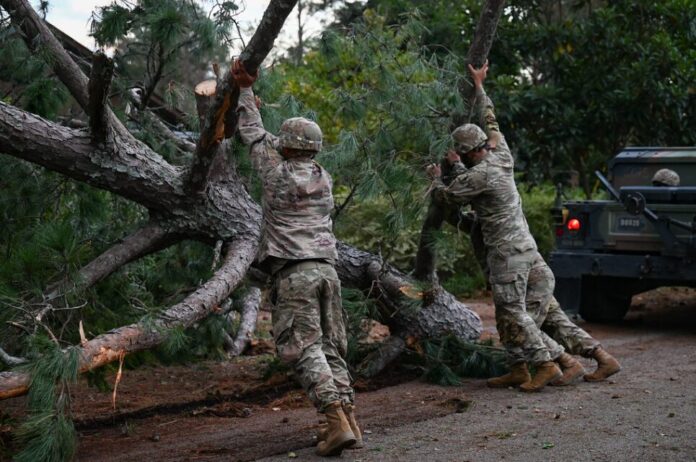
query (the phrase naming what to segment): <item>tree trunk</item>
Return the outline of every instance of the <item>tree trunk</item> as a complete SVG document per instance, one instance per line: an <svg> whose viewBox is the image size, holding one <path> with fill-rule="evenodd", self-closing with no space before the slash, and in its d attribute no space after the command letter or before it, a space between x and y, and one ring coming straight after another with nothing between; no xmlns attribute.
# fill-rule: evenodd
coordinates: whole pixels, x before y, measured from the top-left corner
<svg viewBox="0 0 696 462"><path fill-rule="evenodd" d="M399 335L392 335L376 348L377 349L369 354L357 368L357 372L360 376L368 378L374 377L387 367L391 363L397 359L406 349L406 343Z"/></svg>
<svg viewBox="0 0 696 462"><path fill-rule="evenodd" d="M237 172L229 168L222 168L213 175L208 174L219 147L212 141L216 125L225 114L225 104L236 106L235 89L228 75L219 87L206 119L191 168L182 168L171 165L147 146L133 137L106 106L107 142L93 143L93 134L86 130L64 127L0 101L0 149L5 153L137 202L150 210L151 234L138 231L87 265L81 272L87 284L95 283L128 262L169 243L185 239L199 240L213 245L218 241L226 242L226 261L212 278L178 304L164 311L152 324L137 323L107 332L77 347L80 353L80 370L86 371L115 360L124 352L128 353L154 347L166 338L166 330L175 327L186 327L208 315L230 294L245 275L255 256L260 235L261 209L248 194ZM439 287L415 303L404 295L404 289L414 283L408 277L380 260L376 255L339 243L338 273L345 286L360 289L377 300L386 317L386 323L396 334L420 337L436 337L450 332L465 340L477 339L481 331L480 318ZM287 0L272 0L257 31L242 55L248 69L253 72L269 51L282 24L295 2ZM13 23L22 25L27 43L58 43L25 0L0 0L0 6L10 13ZM47 49L56 72L84 108L88 107L87 79L76 65L64 62L71 59L59 45ZM0 373L0 400L25 393L30 383L29 374L18 372Z"/></svg>
<svg viewBox="0 0 696 462"><path fill-rule="evenodd" d="M443 206L434 200L431 200L422 229L416 258L414 274L418 279L435 283L437 282L436 271L436 256L432 244L432 237L441 227L446 215L452 213L443 209ZM471 63L475 67L481 67L486 61L495 36L497 25L505 4L505 0L487 0L479 18L473 40L467 55L467 63ZM473 87L469 79L463 79L459 89L460 95L464 101L471 101L473 93ZM467 121L469 117L463 114L453 116L453 128ZM443 160L443 175L447 166Z"/></svg>

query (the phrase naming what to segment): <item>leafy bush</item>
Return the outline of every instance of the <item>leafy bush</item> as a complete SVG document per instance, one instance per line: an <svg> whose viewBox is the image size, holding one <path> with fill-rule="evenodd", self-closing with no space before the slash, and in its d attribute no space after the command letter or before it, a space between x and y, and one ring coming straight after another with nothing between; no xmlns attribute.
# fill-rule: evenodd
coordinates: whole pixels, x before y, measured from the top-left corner
<svg viewBox="0 0 696 462"><path fill-rule="evenodd" d="M547 258L555 244L555 232L553 224L553 220L550 212L556 195L555 188L549 184L543 184L538 186L526 187L523 183L518 187L522 200L523 208L530 230L536 241L540 253Z"/></svg>

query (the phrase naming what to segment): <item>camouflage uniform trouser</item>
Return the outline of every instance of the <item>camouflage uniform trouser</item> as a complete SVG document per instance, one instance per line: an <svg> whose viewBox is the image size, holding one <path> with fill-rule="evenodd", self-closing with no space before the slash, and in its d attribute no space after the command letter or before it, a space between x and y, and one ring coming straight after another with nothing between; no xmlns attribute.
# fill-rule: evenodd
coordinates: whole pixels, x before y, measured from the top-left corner
<svg viewBox="0 0 696 462"><path fill-rule="evenodd" d="M274 305L272 313L273 333L278 355L281 360L293 366L300 383L317 409L322 413L329 403L339 400L349 403L353 402L354 391L350 385L351 379L344 357L347 350L347 340L345 326L345 315L341 303L340 281L332 264L314 261L304 261L285 268L276 273L273 286L273 295Z"/></svg>
<svg viewBox="0 0 696 462"><path fill-rule="evenodd" d="M553 295L555 280L553 273L541 256L538 253L528 278L527 303L527 310L529 314L545 335L549 336L561 345L568 353L590 357L592 353L600 344L585 331L573 323L566 315Z"/></svg>
<svg viewBox="0 0 696 462"><path fill-rule="evenodd" d="M488 267L490 271L490 280L495 307L496 324L500 339L507 352L509 364L525 362L536 365L557 359L563 352L563 348L541 331L535 319L540 319L539 311L549 306L534 302L546 288L535 286L536 279L532 279L530 284L530 275L539 255L536 249L504 256L492 253L488 254ZM553 291L553 274L551 274L550 295ZM528 295L532 295L532 304L528 305L529 300Z"/></svg>

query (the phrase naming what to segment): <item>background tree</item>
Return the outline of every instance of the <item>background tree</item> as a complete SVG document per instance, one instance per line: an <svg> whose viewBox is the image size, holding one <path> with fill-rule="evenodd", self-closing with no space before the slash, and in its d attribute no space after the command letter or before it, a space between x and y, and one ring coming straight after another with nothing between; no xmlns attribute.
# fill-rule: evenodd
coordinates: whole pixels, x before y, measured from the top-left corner
<svg viewBox="0 0 696 462"><path fill-rule="evenodd" d="M550 0L546 1L511 0L504 12L495 47L490 51L491 77L488 89L499 110L502 126L525 177L532 184L553 179L564 172L576 170L587 198L595 188L592 171L599 169L624 145L693 145L696 141L693 130L689 130L696 120L693 83L696 70L692 64L695 58L693 24L696 19L696 5L688 0L649 1ZM436 0L421 11L421 20L428 32L423 35L423 45L436 52L464 55L470 43L474 20L480 11L481 2ZM423 6L418 1L408 0L366 2L386 17L388 23L403 23L403 14Z"/></svg>

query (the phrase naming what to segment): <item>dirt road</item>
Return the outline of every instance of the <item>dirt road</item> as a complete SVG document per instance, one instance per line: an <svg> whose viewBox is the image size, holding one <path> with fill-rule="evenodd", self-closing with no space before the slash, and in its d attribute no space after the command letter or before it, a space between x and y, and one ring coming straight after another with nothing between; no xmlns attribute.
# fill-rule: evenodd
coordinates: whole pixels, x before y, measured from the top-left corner
<svg viewBox="0 0 696 462"><path fill-rule="evenodd" d="M511 390L491 390L480 380L469 380L459 390L474 402L468 411L395 428L379 428L367 436L367 449L345 453L344 460L377 461L518 461L554 460L595 461L696 461L696 303L691 292L671 289L636 298L627 319L621 325L603 326L584 324L585 328L622 361L623 371L606 383L592 384L583 382L564 388L549 388L540 393L530 395ZM308 449L296 451L299 460L321 460ZM485 323L490 326L490 307L474 305L483 314ZM263 459L267 461L288 460L287 454Z"/></svg>
<svg viewBox="0 0 696 462"><path fill-rule="evenodd" d="M343 452L343 461L520 461L543 460L604 461L696 461L696 292L669 289L636 298L625 322L616 326L582 325L620 359L624 369L609 382L594 384L581 382L565 388L547 388L541 393L529 395L513 390L486 389L484 380L465 380L461 387L441 387L416 381L357 394L358 416L366 432L366 449ZM130 370L119 388L119 414L110 413L110 394L83 387L76 392L75 415L79 425L80 444L78 461L151 461L322 460L313 455L312 438L319 420L302 393L288 385L262 379L246 358L236 363L210 363L194 366ZM486 300L469 303L482 316L488 337L495 334L492 306ZM385 377L398 383L405 378Z"/></svg>

